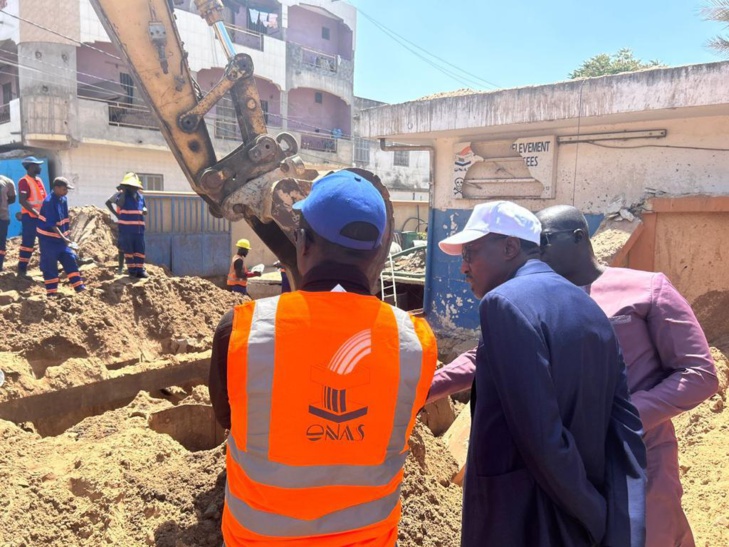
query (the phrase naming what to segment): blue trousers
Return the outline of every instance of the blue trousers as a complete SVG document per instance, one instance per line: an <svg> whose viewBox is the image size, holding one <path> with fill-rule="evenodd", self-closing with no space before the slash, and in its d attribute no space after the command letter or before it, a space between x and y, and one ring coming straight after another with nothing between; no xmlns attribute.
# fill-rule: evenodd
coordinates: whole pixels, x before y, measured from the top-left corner
<svg viewBox="0 0 729 547"><path fill-rule="evenodd" d="M2 271L5 257L6 253L6 245L8 229L10 221L0 219L0 271Z"/></svg>
<svg viewBox="0 0 729 547"><path fill-rule="evenodd" d="M145 271L145 246L144 233L131 233L119 232L119 244L124 253L126 264L130 275L134 276Z"/></svg>
<svg viewBox="0 0 729 547"><path fill-rule="evenodd" d="M52 295L57 293L59 278L58 263L60 262L67 275L69 282L77 293L85 290L84 281L79 272L75 253L62 242L48 241L44 238L39 238L40 248L40 268L43 274L47 295Z"/></svg>
<svg viewBox="0 0 729 547"><path fill-rule="evenodd" d="M23 214L21 219L22 227L21 246L20 244L19 255L18 271L22 273L27 272L27 267L34 250L37 234L37 229L39 220L31 217L27 214Z"/></svg>
<svg viewBox="0 0 729 547"><path fill-rule="evenodd" d="M238 285L231 285L227 288L233 292L236 292L242 294L247 295L247 287L242 286Z"/></svg>

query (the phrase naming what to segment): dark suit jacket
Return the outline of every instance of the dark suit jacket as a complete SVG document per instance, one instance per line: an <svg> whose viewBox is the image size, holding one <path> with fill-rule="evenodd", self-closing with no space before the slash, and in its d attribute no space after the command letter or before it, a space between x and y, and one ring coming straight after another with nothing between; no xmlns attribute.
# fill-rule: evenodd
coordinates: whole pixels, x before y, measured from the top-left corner
<svg viewBox="0 0 729 547"><path fill-rule="evenodd" d="M511 279L487 294L479 304L483 342L478 346L472 426L464 486L462 546L546 547L593 546L638 547L644 545L645 501L645 456L639 415L630 402L622 357L610 322L594 301L583 291L552 271L546 264L531 259Z"/></svg>

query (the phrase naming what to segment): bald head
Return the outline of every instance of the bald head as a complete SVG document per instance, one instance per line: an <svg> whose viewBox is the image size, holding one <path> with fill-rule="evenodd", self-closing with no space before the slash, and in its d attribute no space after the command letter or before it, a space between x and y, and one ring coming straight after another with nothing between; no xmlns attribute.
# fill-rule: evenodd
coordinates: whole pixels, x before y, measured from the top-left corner
<svg viewBox="0 0 729 547"><path fill-rule="evenodd" d="M589 228L586 219L580 210L575 207L567 205L558 205L543 209L536 214L542 225L543 231L572 230L582 229L585 234L589 234Z"/></svg>
<svg viewBox="0 0 729 547"><path fill-rule="evenodd" d="M595 261L589 237L589 229L586 219L579 209L565 204L544 209L536 214L542 225L541 250L541 259L548 264L558 273L570 281L578 285L586 285L591 283L600 275L601 270Z"/></svg>

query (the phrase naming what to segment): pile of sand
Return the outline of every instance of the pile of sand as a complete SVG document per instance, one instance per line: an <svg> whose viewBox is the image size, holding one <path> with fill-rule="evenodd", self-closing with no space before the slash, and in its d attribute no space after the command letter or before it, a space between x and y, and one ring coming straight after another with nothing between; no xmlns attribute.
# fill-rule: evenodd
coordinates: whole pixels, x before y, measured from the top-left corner
<svg viewBox="0 0 729 547"><path fill-rule="evenodd" d="M225 458L223 445L210 450L191 452L167 435L155 432L147 425L150 413L172 407L172 403L141 393L129 406L86 419L57 437L42 438L5 421L0 421L0 479L5 486L5 495L0 498L0 538L13 538L13 545L67 545L88 546L107 545L175 547L217 547L221 546L220 522L224 496ZM442 486L456 465L443 447L423 425L418 425L412 439L413 453L406 464L406 477L402 488L403 512L399 546L451 547L459 544L461 491L457 486ZM201 386L181 404L208 402L205 388Z"/></svg>
<svg viewBox="0 0 729 547"><path fill-rule="evenodd" d="M715 547L729 545L729 409L727 403L729 380L729 362L721 352L713 348L712 352L716 364L720 385L719 392L694 410L684 413L673 420L679 442L679 457L682 482L684 489L683 505L693 530L697 545L701 547Z"/></svg>

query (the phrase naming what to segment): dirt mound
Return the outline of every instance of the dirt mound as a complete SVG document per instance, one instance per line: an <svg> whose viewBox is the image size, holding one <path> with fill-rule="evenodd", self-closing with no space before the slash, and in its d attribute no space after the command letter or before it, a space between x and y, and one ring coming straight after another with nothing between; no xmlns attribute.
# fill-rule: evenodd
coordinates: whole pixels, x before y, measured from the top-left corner
<svg viewBox="0 0 729 547"><path fill-rule="evenodd" d="M171 408L173 404L142 393L127 407L86 419L58 437L41 438L8 422L0 421L0 478L5 486L6 495L0 497L0 538L12 538L19 545L71 545L80 546L115 545L171 547L217 547L221 546L220 522L224 496L225 458L223 445L210 450L189 452L168 435L156 433L148 425L148 417L155 412ZM403 487L403 515L399 545L407 547L426 546L456 546L459 542L460 514L460 489L454 486L444 487L433 477L455 467L442 445L419 424L412 439L413 455L408 459ZM192 398L204 398L200 388L196 388Z"/></svg>
<svg viewBox="0 0 729 547"><path fill-rule="evenodd" d="M711 291L697 298L693 303L692 307L697 317L703 328L708 340L725 352L729 351L729 292Z"/></svg>
<svg viewBox="0 0 729 547"><path fill-rule="evenodd" d="M179 278L156 275L145 281L134 283L126 278L116 278L101 268L85 270L88 290L82 293L65 295L55 300L47 300L40 285L32 285L26 290L1 292L0 298L15 293L17 300L0 305L0 331L6 333L0 340L0 351L23 359L13 362L14 373L0 394L0 400L18 397L35 390L59 389L104 377L105 371L113 366L151 361L173 353L203 351L210 348L214 330L222 315L233 306L248 298L220 289L208 281L191 277ZM13 274L4 274L0 279L0 286L7 280L18 282ZM11 367L3 364L6 371Z"/></svg>
<svg viewBox="0 0 729 547"><path fill-rule="evenodd" d="M116 261L118 256L117 245L118 232L116 223L112 219L110 212L94 206L73 207L69 212L71 230L70 239L79 244L79 256L82 260L88 258L102 264Z"/></svg>
<svg viewBox="0 0 729 547"><path fill-rule="evenodd" d="M673 420L679 442L679 457L682 482L684 489L683 505L693 529L697 545L701 547L713 547L729 545L729 463L729 410L727 406L727 386L729 382L729 361L719 350L712 348L720 383L719 392L694 410L684 413Z"/></svg>
<svg viewBox="0 0 729 547"><path fill-rule="evenodd" d="M406 255L399 257L394 260L394 271L400 271L412 274L425 275L426 259L426 250L424 246Z"/></svg>

